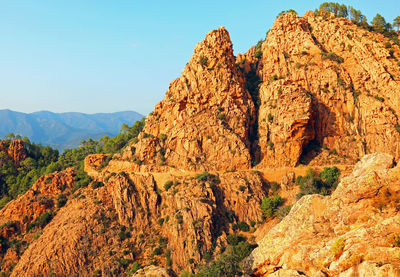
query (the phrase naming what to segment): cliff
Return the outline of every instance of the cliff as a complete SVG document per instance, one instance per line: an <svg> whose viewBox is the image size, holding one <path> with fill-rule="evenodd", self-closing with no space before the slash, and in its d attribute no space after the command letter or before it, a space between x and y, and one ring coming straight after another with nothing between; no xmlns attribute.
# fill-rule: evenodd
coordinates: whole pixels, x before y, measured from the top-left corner
<svg viewBox="0 0 400 277"><path fill-rule="evenodd" d="M256 67L256 72L261 82L259 89L260 104L258 118L259 141L259 158L263 166L295 166L302 155L309 160L315 158L316 154L304 152L310 143L319 145L338 154L334 159L341 161L346 160L351 163L366 154L376 152L390 153L398 160L400 153L399 149L400 135L398 129L400 77L400 68L397 64L397 59L400 55L399 46L390 43L383 35L366 31L344 18L326 18L310 12L299 18L295 13L285 13L275 21L260 49L262 57L254 64L254 48L244 56L239 56L238 62L244 64L243 69L249 66ZM314 163L325 164L330 161L322 154ZM392 47L388 48L385 43L389 43Z"/></svg>

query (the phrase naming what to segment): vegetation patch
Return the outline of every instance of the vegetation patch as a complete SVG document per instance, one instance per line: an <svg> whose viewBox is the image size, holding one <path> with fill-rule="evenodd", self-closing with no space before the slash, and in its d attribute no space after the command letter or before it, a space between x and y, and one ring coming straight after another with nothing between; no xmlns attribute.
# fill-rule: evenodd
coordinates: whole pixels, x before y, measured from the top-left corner
<svg viewBox="0 0 400 277"><path fill-rule="evenodd" d="M296 182L300 187L300 192L298 195L298 199L305 195L311 194L315 194L330 195L337 186L339 182L340 170L336 167L330 167L332 168L325 167L323 171L318 175L313 169L308 169L306 175L297 177Z"/></svg>

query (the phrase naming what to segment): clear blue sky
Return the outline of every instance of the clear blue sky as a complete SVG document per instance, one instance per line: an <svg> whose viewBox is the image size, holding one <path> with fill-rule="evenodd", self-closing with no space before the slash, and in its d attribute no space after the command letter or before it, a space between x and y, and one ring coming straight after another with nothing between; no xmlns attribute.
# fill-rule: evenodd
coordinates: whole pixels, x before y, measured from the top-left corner
<svg viewBox="0 0 400 277"><path fill-rule="evenodd" d="M56 112L76 111L89 113L134 110L147 115L156 103L162 99L171 81L178 77L192 54L195 44L203 39L207 32L220 26L225 26L230 33L236 54L247 50L266 34L277 14L282 10L295 9L301 16L305 11L316 9L322 1L261 1L189 0L183 1L87 0L0 0L0 109L10 109L25 112L48 110ZM341 1L360 10L367 16L369 22L379 11L390 23L400 12L399 0L378 1L360 1Z"/></svg>

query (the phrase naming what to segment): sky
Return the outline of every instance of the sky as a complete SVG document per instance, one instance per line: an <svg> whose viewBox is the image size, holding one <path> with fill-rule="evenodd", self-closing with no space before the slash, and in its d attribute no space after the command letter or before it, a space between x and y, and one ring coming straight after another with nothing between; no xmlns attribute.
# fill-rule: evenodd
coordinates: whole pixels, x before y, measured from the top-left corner
<svg viewBox="0 0 400 277"><path fill-rule="evenodd" d="M234 46L235 54L245 52L260 39L264 39L278 13L283 10L294 9L302 16L307 10L315 10L323 1L283 1L229 0L143 1L129 0L0 0L0 109L8 109L24 112L47 110L55 112L80 112L91 113L133 110L145 115L151 112L155 104L163 99L170 82L179 76L193 52L194 46L204 38L206 33L221 26L225 26L229 32ZM369 23L378 12L390 23L400 13L400 6L397 0L377 1L360 1L340 1L360 10L367 16Z"/></svg>

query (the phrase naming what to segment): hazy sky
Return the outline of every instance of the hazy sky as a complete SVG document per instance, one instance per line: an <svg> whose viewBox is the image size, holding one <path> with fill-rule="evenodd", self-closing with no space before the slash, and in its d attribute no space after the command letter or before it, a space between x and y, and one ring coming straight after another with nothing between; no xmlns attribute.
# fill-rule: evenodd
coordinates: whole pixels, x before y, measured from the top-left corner
<svg viewBox="0 0 400 277"><path fill-rule="evenodd" d="M261 1L249 0L245 1L197 0L176 1L96 0L0 0L0 109L9 109L25 112L48 110L56 112L76 111L89 113L134 110L146 115L152 110L154 105L163 98L170 82L178 77L192 54L195 44L202 40L207 32L220 26L225 26L230 33L236 54L245 51L264 36L281 10L294 9L301 15L306 11L316 9L322 1ZM381 13L389 23L400 13L400 6L397 0L383 1L360 1L341 1L361 10L370 22L376 13Z"/></svg>

